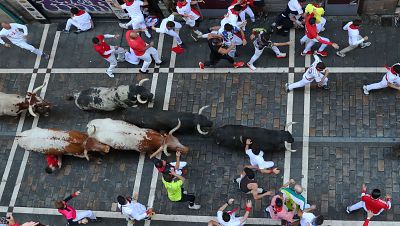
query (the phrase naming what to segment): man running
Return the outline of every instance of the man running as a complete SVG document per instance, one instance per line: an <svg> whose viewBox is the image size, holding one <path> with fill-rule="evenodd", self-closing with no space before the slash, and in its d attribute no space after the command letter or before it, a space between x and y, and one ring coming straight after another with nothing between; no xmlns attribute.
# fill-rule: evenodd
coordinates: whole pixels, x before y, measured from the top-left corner
<svg viewBox="0 0 400 226"><path fill-rule="evenodd" d="M366 85L363 86L363 91L365 95L369 95L369 91L371 90L382 89L388 87L393 88L400 91L400 63L396 63L391 67L387 67L385 66L388 71L383 77L381 81L377 83Z"/></svg>
<svg viewBox="0 0 400 226"><path fill-rule="evenodd" d="M177 13L182 16L183 19L185 20L186 24L192 28L192 32L196 35L191 34L191 35L196 41L198 40L194 37L197 36L201 36L202 32L198 30L199 24L199 20L201 16L199 12L191 6L200 3L204 3L204 1L202 0L178 0L177 3L176 10L177 8Z"/></svg>
<svg viewBox="0 0 400 226"><path fill-rule="evenodd" d="M371 45L371 42L364 42L368 40L368 36L362 37L360 35L359 29L361 25L362 21L363 20L357 19L356 20L348 22L343 28L343 30L347 30L349 38L348 37L349 46L345 48L340 51L336 52L337 55L341 57L345 57L347 53L355 49L360 46L361 48L365 48Z"/></svg>
<svg viewBox="0 0 400 226"><path fill-rule="evenodd" d="M38 49L27 43L27 39L28 31L27 26L21 24L13 23L8 23L2 22L1 25L3 29L0 32L0 44L1 44L8 48L12 46L11 45L7 43L4 42L3 37L7 38L11 43L23 49L29 50L31 52L35 54L43 57L47 60L49 59L49 55L45 54L42 50Z"/></svg>
<svg viewBox="0 0 400 226"><path fill-rule="evenodd" d="M92 29L94 26L93 22L91 18L90 14L83 10L79 10L78 8L74 7L70 9L71 14L71 18L67 20L66 26L64 30L64 33L69 33L71 28L71 26L74 26L78 29L73 33L80 33Z"/></svg>
<svg viewBox="0 0 400 226"><path fill-rule="evenodd" d="M231 211L224 211L227 207L233 205L235 199L231 198L223 205L218 209L217 216L217 222L213 220L212 220L208 222L208 226L240 226L245 225L246 221L249 216L250 212L252 208L252 204L251 200L247 200L245 207L245 213L243 217L235 217L235 212L240 209L238 208L234 209Z"/></svg>
<svg viewBox="0 0 400 226"><path fill-rule="evenodd" d="M114 6L119 9L123 9L127 11L129 16L131 19L127 24L119 23L120 28L128 29L131 25L133 30L139 29L143 30L147 38L151 38L151 34L149 32L145 23L144 16L140 7L147 6L148 4L147 0L142 1L140 0L124 0L125 3L121 5L114 3Z"/></svg>
<svg viewBox="0 0 400 226"><path fill-rule="evenodd" d="M248 14L253 24L254 22L255 24L255 17L254 13L251 8L250 6L254 7L254 5L253 0L233 0L230 6L238 4L242 7L242 11L240 12L239 16L242 22L246 21L245 16L247 14ZM245 31L245 28L242 29Z"/></svg>
<svg viewBox="0 0 400 226"><path fill-rule="evenodd" d="M261 188L259 187L257 182L255 179L255 175L254 171L248 168L244 168L244 169L239 178L234 179L233 181L238 184L239 188L242 192L247 194L251 194L255 200L259 200L266 196L272 196L274 192L270 191L265 191Z"/></svg>
<svg viewBox="0 0 400 226"><path fill-rule="evenodd" d="M163 33L175 38L178 45L183 48L184 46L179 34L175 31L178 30L183 27L182 26L180 23L174 21L174 16L173 14L168 17L162 20L161 24L160 24L159 28L156 28L155 26L155 22L152 26L152 29L158 33Z"/></svg>

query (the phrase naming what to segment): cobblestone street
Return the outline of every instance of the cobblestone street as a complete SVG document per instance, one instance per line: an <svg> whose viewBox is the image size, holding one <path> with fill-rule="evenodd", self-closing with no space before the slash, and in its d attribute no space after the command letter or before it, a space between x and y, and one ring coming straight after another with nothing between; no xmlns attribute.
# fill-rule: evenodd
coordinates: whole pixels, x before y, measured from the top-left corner
<svg viewBox="0 0 400 226"><path fill-rule="evenodd" d="M154 34L152 40L166 63L158 67L151 66L149 75L138 74L139 67L125 62L118 64L114 78L110 78L104 73L107 63L93 49L91 39L96 35L105 33L122 35L119 40L109 42L126 48L125 33L116 23L107 22L97 23L94 30L80 34L64 34L57 30L57 25L30 24L28 41L51 55L49 62L15 46L11 48L0 47L2 54L0 62L0 92L26 94L27 90L47 82L47 88L42 90L42 96L54 105L49 115L34 119L28 114L17 117L2 116L0 122L0 172L2 176L0 187L0 213L13 212L20 222L30 219L54 226L65 226L65 221L54 207L54 200L61 199L79 189L82 195L73 199L70 204L78 209L92 209L104 220L98 226L128 225L122 214L115 208L117 195L131 195L134 191L139 192L139 202L153 207L157 213L152 221L138 222L134 225L170 226L205 225L229 197L234 197L242 215L246 201L249 197L242 194L231 180L237 177L248 159L243 150L235 150L217 145L211 135L176 133L182 144L190 147L190 152L181 158L189 164L185 189L197 196L202 209L189 211L185 203L172 203L168 198L160 177L148 157L133 151L112 151L105 156L97 155L89 161L73 157L65 157L60 171L50 175L45 173L46 162L42 154L26 151L16 145L15 135L34 127L86 131L86 125L91 119L102 118L122 119L125 111L103 112L88 112L78 109L72 101L66 101L65 97L90 86L112 86L134 84L144 78L151 79L143 85L155 93L154 109L197 113L202 106L209 105L203 114L213 122L215 128L228 124L243 125L279 130L283 130L288 122L299 122L291 129L295 140L292 146L297 152L267 152L264 157L282 170L277 176L256 174L257 179L263 188L277 192L282 184L292 177L303 185L308 202L317 205L317 212L327 217L325 225L338 226L361 225L366 215L363 210L348 216L345 207L359 200L362 184L366 183L369 190L377 188L392 196L392 209L375 218L371 225L387 226L400 224L400 167L398 154L391 149L400 142L400 93L390 88L371 92L368 96L363 94L362 85L380 81L386 70L383 65L392 65L400 60L399 28L379 27L374 21L369 21L361 28L372 43L370 48L353 50L344 58L337 57L333 48L328 47L329 56L323 59L331 73L329 77L330 91L318 89L315 83L287 94L284 83L300 80L306 68L313 62L312 56L299 56L304 47L299 42L305 31L292 31L289 37L272 37L277 42L295 41L293 46L279 48L289 56L284 59L276 59L271 51L266 51L256 63L257 70L253 72L247 68L223 68L228 65L222 62L215 68L199 70L197 62L207 60L209 50L205 39L196 43L189 37L189 27L183 27L180 33L187 48L183 54L176 55L170 51L175 44L169 36ZM256 202L247 225L276 225L280 222L268 219L264 209L270 204L270 197ZM342 21L329 17L324 35L343 47L347 46L347 34L341 29ZM254 52L252 42L238 49L238 59L247 62ZM217 24L218 20L206 20L200 27L205 31L209 26ZM256 22L255 27L266 26L269 22ZM163 159L175 160L174 155Z"/></svg>

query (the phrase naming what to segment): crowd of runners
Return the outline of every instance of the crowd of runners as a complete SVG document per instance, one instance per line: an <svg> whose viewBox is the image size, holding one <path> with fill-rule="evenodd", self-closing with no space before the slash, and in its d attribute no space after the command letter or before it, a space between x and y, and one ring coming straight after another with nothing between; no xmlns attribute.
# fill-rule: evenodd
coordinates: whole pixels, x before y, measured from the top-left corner
<svg viewBox="0 0 400 226"><path fill-rule="evenodd" d="M105 73L110 77L114 77L113 71L122 60L135 65L143 63L138 72L146 74L153 60L157 66L164 63L154 46L154 42L146 42L141 36L142 31L149 40L152 36L151 31L168 35L176 40L177 45L174 51L178 54L183 52L186 47L181 38L178 30L182 28L182 24L176 21L177 15L191 28L190 36L196 42L206 39L211 52L208 60L199 62L199 68L214 67L222 59L227 60L234 68L248 66L252 71L257 70L256 62L266 49L271 49L278 58L284 58L288 55L280 51L279 47L294 44L290 42L273 42L270 37L275 34L285 36L289 34L290 29L304 29L304 36L298 41L305 49L300 53L302 56L313 55L314 61L306 71L300 81L286 85L287 93L315 81L321 89L329 90L328 80L329 70L320 57L327 57L328 53L325 48L332 45L338 57L343 57L359 47L363 49L371 45L367 36L361 37L360 32L362 20L356 19L347 23L343 28L348 34L348 46L339 50L339 45L320 35L325 29L324 9L320 1L306 2L306 0L290 0L285 10L277 16L273 23L260 28L253 28L246 34L246 24L255 22L256 17L252 9L259 7L250 0L233 0L219 25L207 28L207 32L200 31L199 24L201 17L197 5L203 1L178 0L175 12L161 21L144 15L143 8L148 2L137 0L124 0L124 5L115 4L115 7L126 10L130 18L129 23L118 23L121 28L126 29L125 38L129 46L128 50L118 46L109 45L105 40L109 38L119 38L119 34L97 34L92 40L95 51L110 64ZM298 225L305 226L322 225L324 218L320 215L315 215L311 212L316 209L316 205L310 205L302 194L303 188L292 179L283 185L277 194L259 187L256 177L256 172L263 174L279 174L280 170L270 161L265 161L261 150L249 138L245 144L244 152L250 158L250 164L245 166L240 176L233 181L243 193L249 194L249 199L245 205L245 213L243 217L235 217L238 208L226 211L228 207L234 205L234 199L229 199L218 209L217 220L210 220L209 225L235 226L244 224L251 213L252 205L251 199L258 200L271 196L271 203L265 210L272 219L282 220L288 225ZM202 208L196 201L196 196L187 192L183 188L188 163L180 160L181 155L178 150L175 162L169 162L150 156L151 161L162 175L162 182L167 192L169 200L173 202L188 202L188 208L196 210ZM349 213L362 208L368 213L363 226L367 225L370 219L391 208L391 198L387 195L385 200L380 199L381 193L379 189L373 189L369 195L364 184L359 202L342 211ZM12 44L48 59L49 55L27 43L26 38L28 34L27 26L15 23L1 23L3 28L0 32L0 37L6 37ZM149 219L154 215L153 209L137 202L138 194L133 197L119 195L116 199L120 211L132 222ZM55 200L55 207L67 220L69 225L83 224L99 220L92 211L77 211L68 204L69 200L81 194L78 190L63 200ZM71 17L67 22L63 33L69 33L73 29L76 34L95 29L90 14L77 8L71 8ZM389 87L400 90L400 63L387 67L387 71L380 82L360 87L367 96L371 90ZM248 37L254 46L254 55L246 62L238 60L237 46L248 44ZM48 155L47 159L48 165L45 172L50 173L62 167L61 157ZM18 225L11 215L5 219L7 225ZM40 223L28 222L22 226L41 225ZM11 45L0 38L0 43L6 47ZM317 42L321 45L314 52L312 48ZM248 15L250 20L245 19Z"/></svg>

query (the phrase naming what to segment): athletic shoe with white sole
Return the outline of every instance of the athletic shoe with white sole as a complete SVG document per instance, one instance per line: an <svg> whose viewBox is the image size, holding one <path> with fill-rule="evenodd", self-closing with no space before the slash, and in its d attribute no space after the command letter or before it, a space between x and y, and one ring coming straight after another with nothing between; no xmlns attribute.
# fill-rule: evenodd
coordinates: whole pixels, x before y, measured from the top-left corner
<svg viewBox="0 0 400 226"><path fill-rule="evenodd" d="M366 85L363 86L363 91L365 95L369 95L369 92Z"/></svg>
<svg viewBox="0 0 400 226"><path fill-rule="evenodd" d="M276 57L276 58L281 59L279 58L284 58L288 55L285 53L279 53L281 54L277 54Z"/></svg>
<svg viewBox="0 0 400 226"><path fill-rule="evenodd" d="M286 83L285 86L285 90L288 94L290 91L289 87L288 89L289 83Z"/></svg>
<svg viewBox="0 0 400 226"><path fill-rule="evenodd" d="M144 32L146 36L146 37L150 39L152 37L149 31L147 30L144 31Z"/></svg>
<svg viewBox="0 0 400 226"><path fill-rule="evenodd" d="M303 52L302 51L301 56L311 55L314 53L311 51L309 51L305 53Z"/></svg>
<svg viewBox="0 0 400 226"><path fill-rule="evenodd" d="M197 204L195 204L191 206L189 204L188 207L190 209L197 210L201 208L201 205Z"/></svg>
<svg viewBox="0 0 400 226"><path fill-rule="evenodd" d="M366 43L361 43L360 46L361 48L365 48L370 46L371 44L371 42L364 42Z"/></svg>
<svg viewBox="0 0 400 226"><path fill-rule="evenodd" d="M126 24L122 23L119 23L119 27L123 28L124 29L128 29L128 25L127 27Z"/></svg>
<svg viewBox="0 0 400 226"><path fill-rule="evenodd" d="M352 212L349 210L349 206L345 208L347 209L346 210L347 214L350 214Z"/></svg>
<svg viewBox="0 0 400 226"><path fill-rule="evenodd" d="M115 78L114 77L113 73L109 73L106 69L105 73L111 78Z"/></svg>
<svg viewBox="0 0 400 226"><path fill-rule="evenodd" d="M336 51L336 55L340 57L345 57L346 55L345 54L340 52L339 50L337 53Z"/></svg>

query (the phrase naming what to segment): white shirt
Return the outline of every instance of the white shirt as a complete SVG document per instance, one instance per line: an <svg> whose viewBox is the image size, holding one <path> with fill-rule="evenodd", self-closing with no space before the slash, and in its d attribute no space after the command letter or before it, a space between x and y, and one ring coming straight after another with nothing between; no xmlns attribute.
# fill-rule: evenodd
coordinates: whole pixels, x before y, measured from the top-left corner
<svg viewBox="0 0 400 226"><path fill-rule="evenodd" d="M82 28L89 29L90 29L92 25L91 24L91 17L89 13L87 12L82 13L84 14L77 16L78 15L74 15L72 19L74 20L82 26Z"/></svg>
<svg viewBox="0 0 400 226"><path fill-rule="evenodd" d="M129 6L125 3L126 4L121 5L121 8L126 10L131 18L143 17L143 14L141 10L141 5L142 7L144 3L143 2L138 0L134 0L134 2L130 5Z"/></svg>
<svg viewBox="0 0 400 226"><path fill-rule="evenodd" d="M303 14L303 10L299 2L297 1L299 0L291 0L288 2L288 6L291 11L297 11L299 15L300 14Z"/></svg>
<svg viewBox="0 0 400 226"><path fill-rule="evenodd" d="M301 226L314 226L316 225L312 223L316 216L312 213L304 212L301 218L300 223Z"/></svg>
<svg viewBox="0 0 400 226"><path fill-rule="evenodd" d="M180 8L178 6L176 7L178 14L182 15L186 14L190 14L191 12L191 0L186 0L187 4L184 6Z"/></svg>
<svg viewBox="0 0 400 226"><path fill-rule="evenodd" d="M313 55L315 60L313 63L306 71L303 75L306 79L310 81L316 79L318 83L321 80L324 75L322 72L326 71L319 71L316 69L316 65L320 62L321 62L321 60L317 55Z"/></svg>
<svg viewBox="0 0 400 226"><path fill-rule="evenodd" d="M229 222L225 222L222 217L223 213L222 211L218 211L217 214L217 219L219 223L223 226L240 226L245 224L243 223L242 225L240 222L241 218L237 218L233 215L235 214L230 215L231 217Z"/></svg>
<svg viewBox="0 0 400 226"><path fill-rule="evenodd" d="M263 156L263 151L259 151L261 152L257 155L255 155L252 151L252 149L249 149L244 152L249 156L250 162L250 163L252 166L256 166L260 169L262 169L271 168L274 164L273 162L269 161L264 161Z"/></svg>
<svg viewBox="0 0 400 226"><path fill-rule="evenodd" d="M136 220L143 220L147 215L146 211L146 207L142 204L133 201L129 203L121 206L118 202L118 207L124 215L128 216L129 218L133 218Z"/></svg>
<svg viewBox="0 0 400 226"><path fill-rule="evenodd" d="M400 86L400 77L394 74L389 71L384 75L383 79L388 80L386 81L392 84L396 84L394 85Z"/></svg>
<svg viewBox="0 0 400 226"><path fill-rule="evenodd" d="M229 8L228 6L228 11L227 13L221 21L221 28L219 29L223 29L225 24L228 23L235 27L240 27L238 26L242 23L238 23L238 15L235 14L230 11L234 9L232 8L235 6L230 6Z"/></svg>
<svg viewBox="0 0 400 226"><path fill-rule="evenodd" d="M7 30L8 29L3 28L0 32L0 44L3 44L4 46L5 42L1 39L1 37L5 37L9 39L12 43L25 40L24 36L27 36L28 34L27 26L20 24L14 23L10 23L11 28Z"/></svg>
<svg viewBox="0 0 400 226"><path fill-rule="evenodd" d="M167 18L163 19L161 23L159 28L156 28L155 32L156 31L158 33L167 33L168 31L168 30L166 26L167 22L172 21L176 24L176 22L174 22L174 15L171 15Z"/></svg>
<svg viewBox="0 0 400 226"><path fill-rule="evenodd" d="M349 37L348 41L350 45L358 45L365 41L363 38L360 38L359 29L354 29L350 28L350 24L351 26L353 22L348 22L343 28L343 30L347 30L348 31L348 35Z"/></svg>

